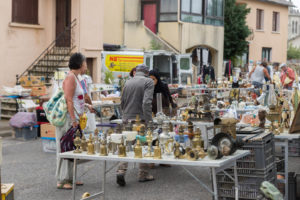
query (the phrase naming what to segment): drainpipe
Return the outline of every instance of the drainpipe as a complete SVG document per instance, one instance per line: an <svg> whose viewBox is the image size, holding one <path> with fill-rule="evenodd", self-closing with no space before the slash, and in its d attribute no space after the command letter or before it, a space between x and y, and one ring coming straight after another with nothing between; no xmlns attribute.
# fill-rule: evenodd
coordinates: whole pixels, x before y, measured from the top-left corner
<svg viewBox="0 0 300 200"><path fill-rule="evenodd" d="M181 55L183 51L183 32L182 34L183 30L183 23L180 18L181 14L180 7L181 9L181 0L178 0L177 4L178 3L177 19L179 27L179 34L180 50Z"/></svg>
<svg viewBox="0 0 300 200"><path fill-rule="evenodd" d="M80 37L81 33L80 35L81 30L80 25L81 27L81 0L79 0L79 10L78 19L79 17L78 23L79 21L78 29L78 33L79 37L78 42L78 51L81 52L81 41L80 43L81 39Z"/></svg>
<svg viewBox="0 0 300 200"><path fill-rule="evenodd" d="M125 1L127 0L123 0L124 5L123 8L123 46L125 46L125 9L126 11L125 6L126 2Z"/></svg>

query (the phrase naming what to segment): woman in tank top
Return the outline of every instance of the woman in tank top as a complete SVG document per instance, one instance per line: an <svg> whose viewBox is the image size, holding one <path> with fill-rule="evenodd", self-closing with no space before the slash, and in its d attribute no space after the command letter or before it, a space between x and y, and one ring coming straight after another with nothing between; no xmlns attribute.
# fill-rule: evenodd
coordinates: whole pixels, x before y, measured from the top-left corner
<svg viewBox="0 0 300 200"><path fill-rule="evenodd" d="M72 189L72 186L73 162L66 159L60 159L57 155L61 152L60 145L60 140L62 136L66 133L71 126L76 127L78 126L80 117L83 113L85 104L92 111L92 106L85 103L84 92L83 88L78 78L78 75L83 74L87 69L87 65L85 56L80 53L75 53L70 57L69 64L70 71L67 75L63 83L63 88L67 105L68 114L67 115L67 119L65 125L61 127L56 127L56 136L57 158L57 166L56 170L57 186L58 189ZM77 182L76 185L82 185L82 182Z"/></svg>
<svg viewBox="0 0 300 200"><path fill-rule="evenodd" d="M254 66L252 70L249 74L249 78L251 78L252 84L256 88L262 88L265 78L265 77L269 79L268 80L272 81L267 69L263 66L268 64L265 63L264 61L262 64Z"/></svg>

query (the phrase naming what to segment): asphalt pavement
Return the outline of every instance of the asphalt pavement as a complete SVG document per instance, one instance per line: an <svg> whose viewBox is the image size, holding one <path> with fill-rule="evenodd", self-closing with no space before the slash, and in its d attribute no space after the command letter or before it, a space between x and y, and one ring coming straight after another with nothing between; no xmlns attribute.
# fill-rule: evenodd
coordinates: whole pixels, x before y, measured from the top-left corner
<svg viewBox="0 0 300 200"><path fill-rule="evenodd" d="M23 141L10 138L3 138L3 162L1 167L2 183L15 183L15 188L14 192L15 196L15 200L63 200L71 198L72 190L60 190L56 189L55 169L56 169L56 155L52 153L47 153L43 152L40 139L29 141ZM106 199L111 200L183 200L194 200L199 199L203 200L212 199L209 193L191 177L179 166L165 167L158 167L150 170L156 179L155 181L143 183L139 183L137 178L138 170L133 164L129 164L129 169L126 178L127 185L123 189L116 184L116 174L114 169L107 174L106 193ZM91 161L78 166L78 177L84 182L84 186L78 187L76 195L79 200L83 193L88 192L92 194L98 192L101 188L101 162ZM208 185L211 186L210 173L209 169L205 168L188 167L191 171ZM297 158L290 158L290 171L296 171L300 174L300 157ZM110 162L108 168L115 164Z"/></svg>

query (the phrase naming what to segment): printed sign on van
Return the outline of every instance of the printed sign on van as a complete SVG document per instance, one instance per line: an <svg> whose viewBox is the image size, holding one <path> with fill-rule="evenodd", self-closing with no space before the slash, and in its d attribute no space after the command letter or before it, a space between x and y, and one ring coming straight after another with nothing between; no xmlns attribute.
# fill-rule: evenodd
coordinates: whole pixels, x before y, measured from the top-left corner
<svg viewBox="0 0 300 200"><path fill-rule="evenodd" d="M129 72L135 67L138 65L143 63L143 56L133 55L116 55L108 54L105 59L105 64L107 68L111 71L120 72Z"/></svg>

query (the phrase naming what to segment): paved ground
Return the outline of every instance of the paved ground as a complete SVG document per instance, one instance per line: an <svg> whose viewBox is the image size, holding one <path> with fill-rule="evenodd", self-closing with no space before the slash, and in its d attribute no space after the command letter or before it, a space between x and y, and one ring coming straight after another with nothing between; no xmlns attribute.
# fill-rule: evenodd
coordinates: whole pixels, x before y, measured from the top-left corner
<svg viewBox="0 0 300 200"><path fill-rule="evenodd" d="M15 183L15 200L60 200L67 199L71 195L71 191L57 190L55 176L56 159L55 154L45 153L42 150L41 141L37 140L24 142L11 139L5 138L3 144L2 183ZM115 200L124 199L152 200L159 199L189 200L200 199L210 199L209 194L201 187L179 167L174 166L170 168L164 168L160 167L156 169L152 169L151 173L156 177L156 181L145 183L138 183L136 176L138 170L133 168L132 163L126 178L128 185L124 188L118 187L115 182L115 170L112 170L107 177L107 199ZM78 197L87 191L91 193L97 192L101 185L100 176L101 162L90 162L81 165L78 169L78 173L85 185L79 188L77 193ZM209 174L207 169L203 169L197 170L192 168L194 172L209 184ZM109 167L113 164L109 162Z"/></svg>
<svg viewBox="0 0 300 200"><path fill-rule="evenodd" d="M68 199L71 195L71 191L61 190L57 190L55 176L56 159L55 154L45 153L42 150L41 139L30 141L22 141L4 137L3 144L2 183L15 183L15 200L61 200ZM137 169L131 164L126 178L127 182L127 186L123 188L118 187L115 182L115 170L112 170L107 177L107 199L112 200L121 200L125 199L140 200L159 200L163 199L180 200L211 199L209 193L205 190L184 171L180 167L174 166L170 168L159 167L150 171L156 178L155 182L141 183L137 182ZM92 193L97 192L101 185L100 179L101 163L93 161L83 164L78 167L78 173L85 185L79 188L77 192L78 199L84 192L88 192ZM208 184L211 184L210 179L209 170L204 168L200 169L191 168L193 172ZM290 170L297 170L300 174L300 158L290 158ZM112 166L113 162L108 165Z"/></svg>

